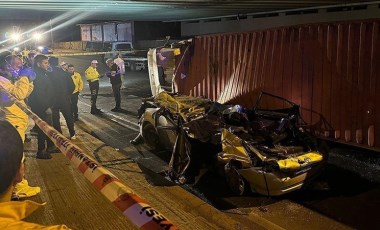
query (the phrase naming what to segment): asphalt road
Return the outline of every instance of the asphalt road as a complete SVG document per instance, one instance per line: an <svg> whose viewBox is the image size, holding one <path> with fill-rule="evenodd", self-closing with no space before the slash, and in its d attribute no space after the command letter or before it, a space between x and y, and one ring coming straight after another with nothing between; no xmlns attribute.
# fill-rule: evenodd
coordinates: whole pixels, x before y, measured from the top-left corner
<svg viewBox="0 0 380 230"><path fill-rule="evenodd" d="M332 158L326 169L315 183L303 190L281 197L266 197L253 194L241 197L233 196L229 191L223 179L212 173L206 173L195 187L183 186L183 188L195 194L239 221L244 222L251 220L266 222L275 229L373 229L380 225L380 221L377 214L380 207L380 187L378 183L368 181L357 172L340 164ZM168 163L164 160L170 153L164 152L151 152L143 143L138 147L139 151L131 151L129 140L133 139L138 133L137 116L137 110L141 102L141 98L150 96L148 74L145 70L140 72L127 72L124 82L124 89L122 89L122 106L124 110L120 113L109 112L114 106L112 91L107 78L101 79L101 86L98 99L98 107L104 111L100 116L94 116L89 113L90 98L87 83L84 91L80 97L80 119L91 123L94 127L87 127L87 131L111 146L124 151L130 157L139 162L146 170L147 178L153 184L159 186L169 182L165 179L165 171ZM88 56L78 57L65 57L60 60L74 64L79 72L83 75L91 60L101 58ZM98 70L102 73L107 68L101 63ZM82 126L79 121L77 127Z"/></svg>

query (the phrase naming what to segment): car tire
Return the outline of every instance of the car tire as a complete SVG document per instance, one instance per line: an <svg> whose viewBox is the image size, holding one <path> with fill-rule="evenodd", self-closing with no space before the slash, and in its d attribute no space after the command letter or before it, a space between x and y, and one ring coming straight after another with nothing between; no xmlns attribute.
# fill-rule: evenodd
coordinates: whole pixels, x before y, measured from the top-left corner
<svg viewBox="0 0 380 230"><path fill-rule="evenodd" d="M160 145L158 133L157 132L153 125L150 123L145 123L143 126L142 130L142 134L144 141L151 149L155 150L160 149Z"/></svg>
<svg viewBox="0 0 380 230"><path fill-rule="evenodd" d="M248 181L241 176L238 171L238 167L235 162L230 161L230 162L226 164L224 168L227 184L232 192L236 195L241 196L247 194L249 190L249 186Z"/></svg>

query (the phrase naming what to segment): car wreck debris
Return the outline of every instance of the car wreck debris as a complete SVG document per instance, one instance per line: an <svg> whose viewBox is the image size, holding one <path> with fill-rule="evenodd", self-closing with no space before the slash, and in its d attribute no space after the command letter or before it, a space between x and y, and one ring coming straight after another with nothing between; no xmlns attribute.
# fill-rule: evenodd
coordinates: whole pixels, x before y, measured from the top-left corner
<svg viewBox="0 0 380 230"><path fill-rule="evenodd" d="M249 191L265 195L280 195L300 189L304 184L317 175L323 166L324 160L323 154L319 152L316 140L305 128L301 118L299 106L283 98L263 92L259 96L255 107L251 109L236 105L224 105L207 99L162 92L155 97L145 99L139 111L140 134L146 143L153 149L164 148L172 151L168 175L174 181L180 184L193 183L201 168L215 169L222 172L226 179L228 185L235 194L242 195Z"/></svg>

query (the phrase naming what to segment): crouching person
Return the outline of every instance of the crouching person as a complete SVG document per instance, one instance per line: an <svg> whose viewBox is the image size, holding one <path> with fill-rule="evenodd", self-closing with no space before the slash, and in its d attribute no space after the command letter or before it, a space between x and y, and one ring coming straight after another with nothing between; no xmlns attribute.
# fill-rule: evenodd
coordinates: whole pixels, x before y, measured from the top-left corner
<svg viewBox="0 0 380 230"><path fill-rule="evenodd" d="M0 119L0 179L0 229L69 229L64 225L48 226L44 226L37 224L21 221L37 209L45 204L39 204L32 201L11 201L12 192L13 192L15 184L19 183L24 178L23 145L21 138L16 130L9 122Z"/></svg>

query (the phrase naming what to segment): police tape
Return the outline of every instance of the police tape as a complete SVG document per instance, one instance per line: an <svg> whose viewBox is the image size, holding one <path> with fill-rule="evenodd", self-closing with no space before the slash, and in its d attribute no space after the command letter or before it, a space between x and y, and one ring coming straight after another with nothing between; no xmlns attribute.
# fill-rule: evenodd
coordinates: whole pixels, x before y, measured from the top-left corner
<svg viewBox="0 0 380 230"><path fill-rule="evenodd" d="M137 195L129 188L122 183L116 176L102 166L92 158L84 153L79 147L72 143L64 136L41 119L34 113L27 108L24 104L20 102L0 85L0 91L4 92L15 104L32 118L37 125L53 142L65 156L69 159L71 164L79 170L92 184L99 191L110 201L137 227L144 230L157 229L174 230L178 228L145 201Z"/></svg>
<svg viewBox="0 0 380 230"><path fill-rule="evenodd" d="M136 54L138 52L142 52L147 50L134 50L132 51L111 51L93 52L89 52L67 53L63 53L47 54L46 56L60 57L69 56L87 56L100 55L111 54L116 55L117 53L121 53L124 55L132 54Z"/></svg>
<svg viewBox="0 0 380 230"><path fill-rule="evenodd" d="M45 55L48 56L59 57L68 56L88 56L99 55L110 54L114 54L114 52L82 52L78 53L66 53L50 54Z"/></svg>

